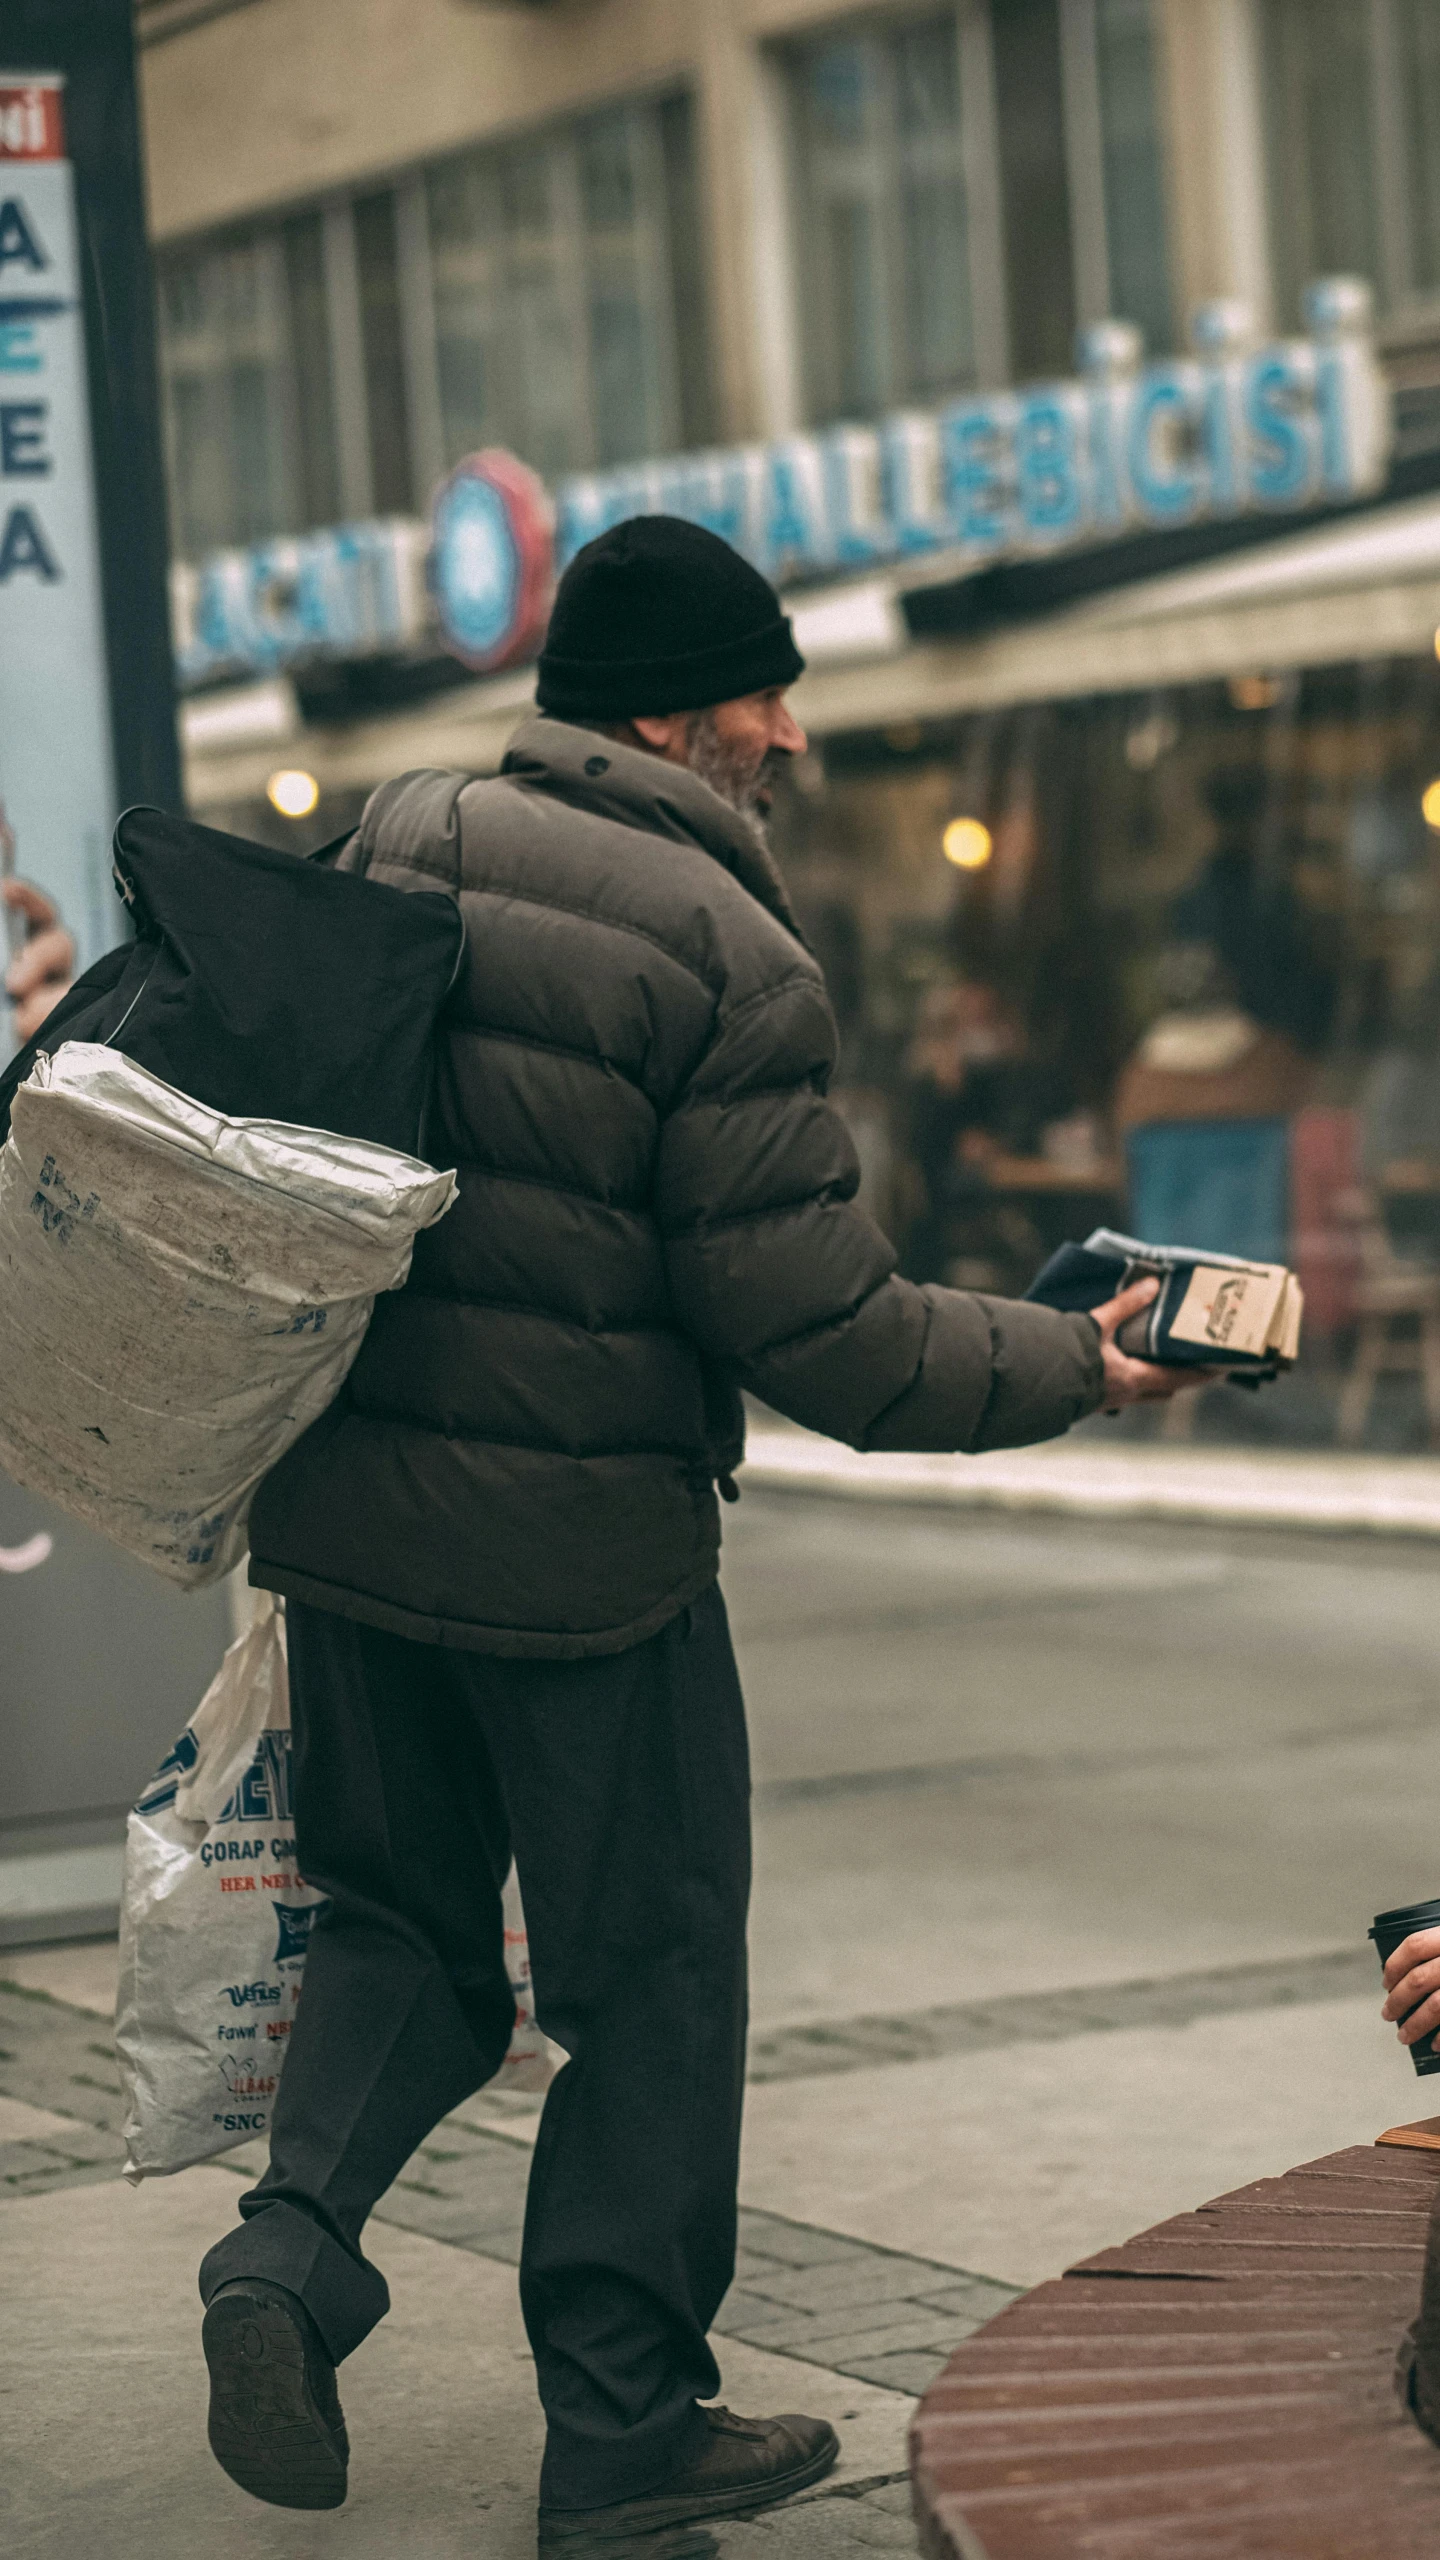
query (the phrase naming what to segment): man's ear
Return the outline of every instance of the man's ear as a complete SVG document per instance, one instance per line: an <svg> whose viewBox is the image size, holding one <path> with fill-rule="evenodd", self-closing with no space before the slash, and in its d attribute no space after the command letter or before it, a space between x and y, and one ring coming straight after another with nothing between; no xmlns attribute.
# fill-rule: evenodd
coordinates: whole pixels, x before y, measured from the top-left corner
<svg viewBox="0 0 1440 2560"><path fill-rule="evenodd" d="M667 761L686 762L688 746L688 715L681 712L657 716L645 715L632 717L629 724L641 744Z"/></svg>

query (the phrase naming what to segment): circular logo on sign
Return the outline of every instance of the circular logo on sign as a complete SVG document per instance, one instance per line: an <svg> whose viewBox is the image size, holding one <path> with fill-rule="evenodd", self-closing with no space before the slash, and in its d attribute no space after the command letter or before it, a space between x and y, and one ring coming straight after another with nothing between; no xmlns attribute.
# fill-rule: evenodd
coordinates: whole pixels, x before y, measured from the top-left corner
<svg viewBox="0 0 1440 2560"><path fill-rule="evenodd" d="M553 586L553 511L542 481L515 457L499 449L487 449L463 460L438 489L432 512L431 580L443 637L449 650L478 672L493 671L531 654L543 634Z"/></svg>

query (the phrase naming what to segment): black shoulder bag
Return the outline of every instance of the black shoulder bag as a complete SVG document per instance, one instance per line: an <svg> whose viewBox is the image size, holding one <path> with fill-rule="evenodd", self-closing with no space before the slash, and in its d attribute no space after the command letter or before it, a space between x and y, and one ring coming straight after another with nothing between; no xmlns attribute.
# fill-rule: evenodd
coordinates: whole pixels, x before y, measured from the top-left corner
<svg viewBox="0 0 1440 2560"><path fill-rule="evenodd" d="M234 1117L253 1117L316 1128L418 1154L431 1081L435 1029L460 970L465 933L456 901L442 890L402 891L332 867L350 833L305 861L150 807L126 811L115 827L113 865L117 889L130 911L136 938L105 954L75 984L0 1077L0 1141L8 1133L11 1102L39 1056L71 1039L106 1044L196 1101Z"/></svg>

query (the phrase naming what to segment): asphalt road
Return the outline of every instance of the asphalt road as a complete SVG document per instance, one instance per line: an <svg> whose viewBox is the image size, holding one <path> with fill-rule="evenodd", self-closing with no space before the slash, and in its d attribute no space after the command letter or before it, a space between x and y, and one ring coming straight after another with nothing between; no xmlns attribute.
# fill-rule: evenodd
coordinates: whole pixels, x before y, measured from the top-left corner
<svg viewBox="0 0 1440 2560"><path fill-rule="evenodd" d="M749 1700L756 1785L757 1880L752 1941L756 2051L746 2191L753 2202L1020 2283L1221 2188L1434 2108L1378 2017L1377 1973L1364 1935L1375 1910L1440 1893L1439 1551L1430 1543L1012 1517L752 1493L728 1517L724 1579Z"/></svg>

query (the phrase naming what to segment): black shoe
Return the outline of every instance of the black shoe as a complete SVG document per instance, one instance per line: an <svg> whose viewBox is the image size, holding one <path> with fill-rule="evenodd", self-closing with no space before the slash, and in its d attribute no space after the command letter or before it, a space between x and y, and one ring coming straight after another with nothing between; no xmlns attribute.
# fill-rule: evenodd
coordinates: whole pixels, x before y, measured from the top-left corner
<svg viewBox="0 0 1440 2560"><path fill-rule="evenodd" d="M580 2510L540 2507L539 2549L542 2555L579 2545L591 2549L665 2527L748 2513L776 2503L824 2478L839 2456L839 2439L828 2422L792 2414L772 2419L745 2419L720 2407L703 2407L700 2412L709 2429L709 2440L698 2456L642 2496L611 2505Z"/></svg>
<svg viewBox="0 0 1440 2560"><path fill-rule="evenodd" d="M207 2307L201 2336L211 2379L208 2439L219 2464L240 2487L258 2499L293 2509L337 2508L346 2498L349 2447L332 2362L304 2305L290 2290L266 2280L241 2278L222 2285Z"/></svg>

